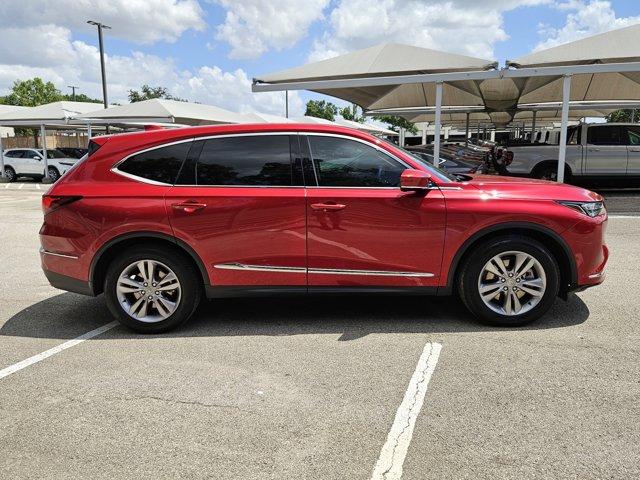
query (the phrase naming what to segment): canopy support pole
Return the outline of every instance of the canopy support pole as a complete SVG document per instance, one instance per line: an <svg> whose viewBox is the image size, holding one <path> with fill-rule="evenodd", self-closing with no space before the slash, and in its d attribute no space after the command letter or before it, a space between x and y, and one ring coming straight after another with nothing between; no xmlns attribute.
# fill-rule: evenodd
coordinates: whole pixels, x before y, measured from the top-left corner
<svg viewBox="0 0 640 480"><path fill-rule="evenodd" d="M442 99L443 87L443 82L436 82L436 104L435 119L434 142L434 146L433 161L435 167L439 166L440 144L441 118Z"/></svg>
<svg viewBox="0 0 640 480"><path fill-rule="evenodd" d="M48 159L47 149L46 132L46 128L44 124L42 124L40 129L42 149L43 153L44 165L44 177L42 183L46 184L51 183L51 179L49 178Z"/></svg>
<svg viewBox="0 0 640 480"><path fill-rule="evenodd" d="M558 163L557 178L558 183L563 183L564 181L565 164L566 156L567 131L571 81L571 75L565 75L563 78L563 95L562 100L561 123Z"/></svg>
<svg viewBox="0 0 640 480"><path fill-rule="evenodd" d="M537 110L534 110L533 113L532 121L531 134L530 143L535 143L536 122L537 112Z"/></svg>
<svg viewBox="0 0 640 480"><path fill-rule="evenodd" d="M466 112L466 116L465 135L465 147L467 147L469 142L469 128L470 112Z"/></svg>
<svg viewBox="0 0 640 480"><path fill-rule="evenodd" d="M87 124L87 129L88 141L90 141L92 137L92 124L90 123Z"/></svg>
<svg viewBox="0 0 640 480"><path fill-rule="evenodd" d="M7 182L7 178L5 177L4 158L3 150L2 137L0 133L0 183L5 183Z"/></svg>
<svg viewBox="0 0 640 480"><path fill-rule="evenodd" d="M477 125L476 138L476 144L479 145L480 135L480 124L479 121Z"/></svg>
<svg viewBox="0 0 640 480"><path fill-rule="evenodd" d="M288 90L285 90L285 117L288 118L289 118L289 99Z"/></svg>

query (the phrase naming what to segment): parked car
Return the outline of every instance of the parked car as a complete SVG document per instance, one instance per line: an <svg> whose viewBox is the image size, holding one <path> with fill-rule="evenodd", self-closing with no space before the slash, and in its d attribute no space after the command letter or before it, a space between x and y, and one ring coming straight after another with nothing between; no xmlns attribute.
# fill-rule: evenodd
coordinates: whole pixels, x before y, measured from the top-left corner
<svg viewBox="0 0 640 480"><path fill-rule="evenodd" d="M439 167L450 173L457 174L476 174L485 173L485 167L482 163L476 162L470 162L457 159L445 155L441 155L440 158ZM432 153L426 153L410 147L406 149L415 156L427 163L433 165L433 160L434 158Z"/></svg>
<svg viewBox="0 0 640 480"><path fill-rule="evenodd" d="M39 149L23 148L5 150L3 155L4 159L4 173L9 182L15 181L18 177L29 177L38 180L42 180L45 175L43 150ZM47 150L49 177L54 183L77 162L77 158L70 158L55 149Z"/></svg>
<svg viewBox="0 0 640 480"><path fill-rule="evenodd" d="M56 149L62 153L67 157L80 159L87 153L88 149L84 148L74 147L59 147Z"/></svg>
<svg viewBox="0 0 640 480"><path fill-rule="evenodd" d="M640 180L640 124L605 123L603 124L582 124L568 128L565 173L565 181L607 183L624 180ZM509 166L509 173L543 179L553 180L557 178L558 153L559 145L530 144L508 148L514 153L513 163Z"/></svg>
<svg viewBox="0 0 640 480"><path fill-rule="evenodd" d="M118 321L140 332L161 332L175 327L191 317L202 297L215 298L235 295L316 292L457 294L470 311L487 323L504 326L521 325L541 317L559 296L602 283L608 252L603 239L607 215L600 195L581 188L544 181L481 175L459 178L427 164L382 139L349 128L307 124L262 124L207 126L98 137L91 140L90 153L43 196L44 221L40 231L42 268L53 287L89 295L104 293L107 305Z"/></svg>

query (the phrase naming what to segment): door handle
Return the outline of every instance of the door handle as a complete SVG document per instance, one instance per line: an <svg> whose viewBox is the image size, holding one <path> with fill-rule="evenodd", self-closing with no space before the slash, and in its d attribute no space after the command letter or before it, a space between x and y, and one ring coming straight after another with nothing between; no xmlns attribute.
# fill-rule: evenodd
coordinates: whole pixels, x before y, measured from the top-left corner
<svg viewBox="0 0 640 480"><path fill-rule="evenodd" d="M596 152L601 150L598 148L589 148L588 151L591 151Z"/></svg>
<svg viewBox="0 0 640 480"><path fill-rule="evenodd" d="M640 152L640 149L629 149L630 153L631 152L637 153Z"/></svg>
<svg viewBox="0 0 640 480"><path fill-rule="evenodd" d="M188 200L184 202L172 204L172 207L176 210L180 210L190 214L202 209L203 209L208 205L201 203L194 200Z"/></svg>
<svg viewBox="0 0 640 480"><path fill-rule="evenodd" d="M328 212L331 211L338 211L343 209L346 208L346 204L330 203L315 203L310 205L313 210L320 211Z"/></svg>

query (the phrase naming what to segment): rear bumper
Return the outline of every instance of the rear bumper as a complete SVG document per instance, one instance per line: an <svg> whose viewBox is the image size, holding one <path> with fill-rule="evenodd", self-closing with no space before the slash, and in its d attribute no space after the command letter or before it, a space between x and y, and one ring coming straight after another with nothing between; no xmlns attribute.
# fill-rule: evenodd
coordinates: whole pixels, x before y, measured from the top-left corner
<svg viewBox="0 0 640 480"><path fill-rule="evenodd" d="M49 270L43 269L43 271L49 282L54 287L63 290L89 296L95 296L91 283L86 281L60 274Z"/></svg>

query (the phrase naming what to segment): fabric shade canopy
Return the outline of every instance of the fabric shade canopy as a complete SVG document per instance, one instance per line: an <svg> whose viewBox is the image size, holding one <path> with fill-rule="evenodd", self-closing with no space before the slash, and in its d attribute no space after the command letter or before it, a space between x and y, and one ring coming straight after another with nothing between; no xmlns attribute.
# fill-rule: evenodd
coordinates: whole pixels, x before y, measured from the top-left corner
<svg viewBox="0 0 640 480"><path fill-rule="evenodd" d="M400 44L382 44L329 59L259 77L253 82L272 83L285 83L318 80L351 79L433 73L461 72L483 70L495 67L495 63L488 60ZM422 83L389 85L322 89L312 89L318 92L346 100L359 105L366 109L413 106L435 105L435 85L431 83ZM465 80L444 84L443 105L483 105L483 100L475 82Z"/></svg>
<svg viewBox="0 0 640 480"><path fill-rule="evenodd" d="M86 113L75 118L78 123L107 124L113 125L150 122L155 123L175 123L192 126L213 124L248 123L247 118L243 115L214 106L163 99L152 99Z"/></svg>
<svg viewBox="0 0 640 480"><path fill-rule="evenodd" d="M244 123L291 123L294 121L286 117L270 114L256 113L251 113L242 115L247 119Z"/></svg>
<svg viewBox="0 0 640 480"><path fill-rule="evenodd" d="M60 101L34 107L30 107L15 109L0 114L0 125L9 126L36 126L45 125L49 126L62 125L67 125L69 121L77 116L87 112L94 111L99 108L100 104L84 102Z"/></svg>
<svg viewBox="0 0 640 480"><path fill-rule="evenodd" d="M338 116L335 121L338 125L344 126L376 135L398 135L398 133L388 129L377 126L372 124L362 123L345 119Z"/></svg>

